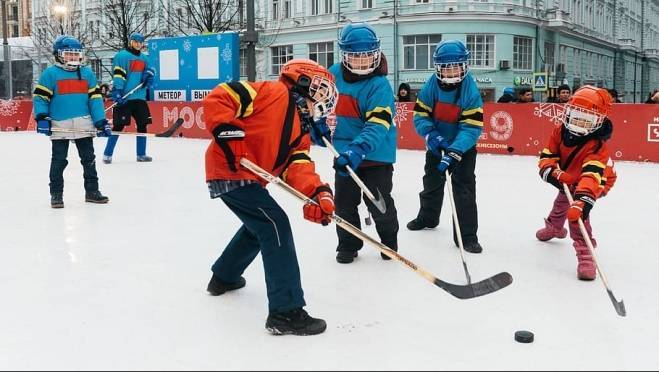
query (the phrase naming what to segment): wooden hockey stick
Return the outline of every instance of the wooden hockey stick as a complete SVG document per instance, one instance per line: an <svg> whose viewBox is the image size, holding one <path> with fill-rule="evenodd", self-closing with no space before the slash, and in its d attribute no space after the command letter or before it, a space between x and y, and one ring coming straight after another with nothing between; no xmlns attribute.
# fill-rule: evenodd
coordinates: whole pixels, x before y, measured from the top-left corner
<svg viewBox="0 0 659 372"><path fill-rule="evenodd" d="M507 273L501 273L480 282L468 285L458 285L446 282L434 276L427 271L401 255L386 246L354 226L335 214L332 218L338 226L342 228L354 236L372 245L385 255L400 262L430 282L444 290L455 297L461 299L469 299L489 294L499 290L511 284L513 280L512 276ZM241 158L240 164L244 167L263 179L280 187L305 203L314 203L316 202L292 187L279 178L274 176L246 158Z"/></svg>
<svg viewBox="0 0 659 372"><path fill-rule="evenodd" d="M614 295L609 285L606 277L599 264L599 260L597 258L594 247L588 233L588 232L581 217L578 220L579 227L582 235L590 252L602 282L606 289L609 297L618 315L622 317L626 317L626 309L623 301L618 301ZM563 184L564 192L570 204L572 204L574 200L569 188L567 184Z"/></svg>

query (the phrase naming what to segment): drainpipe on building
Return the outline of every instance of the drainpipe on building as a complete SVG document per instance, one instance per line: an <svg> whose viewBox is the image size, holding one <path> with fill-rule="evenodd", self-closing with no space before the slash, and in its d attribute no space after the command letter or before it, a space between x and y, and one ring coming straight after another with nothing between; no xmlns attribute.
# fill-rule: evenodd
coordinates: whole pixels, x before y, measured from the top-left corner
<svg viewBox="0 0 659 372"><path fill-rule="evenodd" d="M248 81L253 82L256 80L256 44L258 41L258 35L255 29L255 9L254 0L247 0L247 29L243 39L247 44L247 77Z"/></svg>
<svg viewBox="0 0 659 372"><path fill-rule="evenodd" d="M398 45L398 29L397 20L398 4L398 0L394 0L393 3L394 8L393 11L393 24L394 38L393 42L394 46L393 54L394 60L394 81L393 88L397 95L397 91L399 84L399 68Z"/></svg>

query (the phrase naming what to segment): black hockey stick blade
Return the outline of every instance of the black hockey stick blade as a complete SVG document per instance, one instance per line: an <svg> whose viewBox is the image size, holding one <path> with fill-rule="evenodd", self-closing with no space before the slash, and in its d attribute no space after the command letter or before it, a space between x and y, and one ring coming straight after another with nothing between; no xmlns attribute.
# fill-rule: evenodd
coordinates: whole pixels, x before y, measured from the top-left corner
<svg viewBox="0 0 659 372"><path fill-rule="evenodd" d="M607 289L607 292L609 296L618 315L622 317L626 317L626 310L625 306L624 301L617 301L617 300L611 290Z"/></svg>
<svg viewBox="0 0 659 372"><path fill-rule="evenodd" d="M479 282L468 285L457 285L445 282L439 279L435 279L434 284L448 292L450 294L460 299L470 299L486 295L495 292L508 286L513 282L512 276L506 272L502 272L492 277Z"/></svg>
<svg viewBox="0 0 659 372"><path fill-rule="evenodd" d="M177 130L181 127L184 122L183 118L178 118L175 122L170 128L163 132L155 135L155 137L171 137L174 133Z"/></svg>

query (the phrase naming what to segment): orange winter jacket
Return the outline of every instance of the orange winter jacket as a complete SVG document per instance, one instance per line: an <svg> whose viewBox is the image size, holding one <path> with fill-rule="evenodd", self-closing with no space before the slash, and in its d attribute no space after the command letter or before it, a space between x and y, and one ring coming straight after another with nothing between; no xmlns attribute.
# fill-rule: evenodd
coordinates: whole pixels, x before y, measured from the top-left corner
<svg viewBox="0 0 659 372"><path fill-rule="evenodd" d="M562 138L564 127L560 125L553 130L547 146L540 155L539 168L543 169L547 167L558 168L566 172L577 181L573 184L576 193L585 193L596 199L607 194L616 182L617 178L613 162L610 158L605 140L594 138L589 139L583 143L570 147L566 146Z"/></svg>
<svg viewBox="0 0 659 372"><path fill-rule="evenodd" d="M274 175L282 178L293 187L309 197L322 183L309 156L311 140L309 134L303 133L295 103L286 85L280 82L252 82L241 81L220 84L203 101L206 128L214 137L206 152L206 180L255 180L266 183L248 170L240 167L240 159L244 157L260 166Z"/></svg>

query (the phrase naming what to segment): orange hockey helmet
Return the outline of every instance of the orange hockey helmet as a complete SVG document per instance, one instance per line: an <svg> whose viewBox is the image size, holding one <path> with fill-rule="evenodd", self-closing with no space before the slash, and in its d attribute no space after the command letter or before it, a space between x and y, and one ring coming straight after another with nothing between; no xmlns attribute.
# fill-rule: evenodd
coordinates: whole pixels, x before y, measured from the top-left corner
<svg viewBox="0 0 659 372"><path fill-rule="evenodd" d="M613 101L611 96L606 89L593 87L588 85L578 89L570 99L566 105L562 119L564 126L573 134L579 136L585 136L598 130L610 112L612 108Z"/></svg>
<svg viewBox="0 0 659 372"><path fill-rule="evenodd" d="M328 70L316 62L306 59L293 59L282 66L280 74L280 80L289 86L290 88L308 98L313 102L315 117L326 117L334 112L338 99L338 91L335 84L335 78Z"/></svg>

